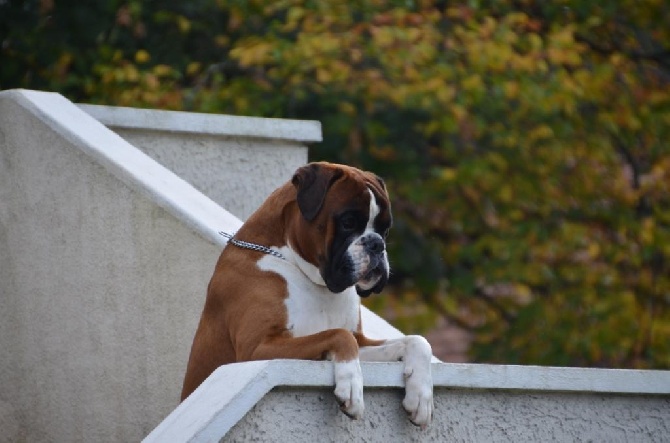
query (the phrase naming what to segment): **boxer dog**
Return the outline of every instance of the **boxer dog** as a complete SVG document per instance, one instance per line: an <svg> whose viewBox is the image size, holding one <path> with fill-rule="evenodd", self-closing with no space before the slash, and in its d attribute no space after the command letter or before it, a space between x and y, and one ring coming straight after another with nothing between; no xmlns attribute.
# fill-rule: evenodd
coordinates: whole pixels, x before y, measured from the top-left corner
<svg viewBox="0 0 670 443"><path fill-rule="evenodd" d="M366 337L362 331L359 298L380 292L387 282L389 274L385 240L392 223L391 207L384 182L374 174L351 167L327 163L312 163L298 169L291 180L276 190L244 224L221 253L209 285L205 305L193 342L182 391L182 401L220 365L236 362L271 359L330 359L334 363L335 395L343 412L354 420L360 418L364 411L362 374L359 361L404 361L405 395L402 403L412 423L424 427L431 423L433 408L433 390L431 368L432 350L427 341L421 336L407 336L399 339L375 340Z"/></svg>

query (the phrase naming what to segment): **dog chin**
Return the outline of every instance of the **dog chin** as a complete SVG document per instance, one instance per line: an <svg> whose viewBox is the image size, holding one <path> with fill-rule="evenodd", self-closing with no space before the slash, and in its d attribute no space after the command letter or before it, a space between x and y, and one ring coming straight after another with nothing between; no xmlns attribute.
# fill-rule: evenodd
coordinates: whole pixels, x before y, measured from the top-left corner
<svg viewBox="0 0 670 443"><path fill-rule="evenodd" d="M366 273L364 277L357 282L355 286L358 294L362 297L366 297L373 293L380 293L388 281L388 268L382 261L378 266Z"/></svg>
<svg viewBox="0 0 670 443"><path fill-rule="evenodd" d="M358 294L363 297L367 297L372 293L379 293L387 283L388 279L388 267L384 261L379 261L375 267L371 269L363 268L357 268L349 261L348 272L343 272L330 276L335 278L324 278L326 285L331 292L335 293L339 293L355 285ZM345 270L340 268L341 271Z"/></svg>
<svg viewBox="0 0 670 443"><path fill-rule="evenodd" d="M357 289L364 291L370 290L381 280L382 276L382 271L379 266L378 268L371 271L363 278L359 280L356 284Z"/></svg>

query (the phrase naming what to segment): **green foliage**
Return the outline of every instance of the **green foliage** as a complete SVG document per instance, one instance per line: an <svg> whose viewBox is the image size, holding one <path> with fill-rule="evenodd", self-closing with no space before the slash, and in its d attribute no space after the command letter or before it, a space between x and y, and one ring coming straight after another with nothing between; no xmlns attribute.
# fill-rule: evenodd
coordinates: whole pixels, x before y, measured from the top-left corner
<svg viewBox="0 0 670 443"><path fill-rule="evenodd" d="M670 368L670 146L670 6L659 0L606 2L474 1L454 4L450 2L371 0L359 2L285 0L272 2L218 0L129 2L9 1L0 4L1 88L22 87L59 91L75 100L107 104L321 120L325 143L312 147L313 158L343 162L375 170L388 181L397 222L389 246L394 270L392 295L371 300L374 309L394 312L406 330L427 330L441 316L474 332L473 358L478 361L539 364Z"/></svg>

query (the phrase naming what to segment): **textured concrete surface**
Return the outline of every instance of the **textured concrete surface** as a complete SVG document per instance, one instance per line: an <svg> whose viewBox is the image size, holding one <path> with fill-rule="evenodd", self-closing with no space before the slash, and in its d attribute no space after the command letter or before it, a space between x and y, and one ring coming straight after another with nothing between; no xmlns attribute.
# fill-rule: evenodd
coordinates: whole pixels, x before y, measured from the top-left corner
<svg viewBox="0 0 670 443"><path fill-rule="evenodd" d="M363 442L541 442L556 441L667 442L670 434L670 399L665 397L572 393L503 392L454 389L435 389L435 421L424 431L410 424L401 405L403 393L401 389L369 389L365 391L366 409L364 417L358 421L352 421L340 412L330 389L300 388L277 388L266 395L221 441L226 442L252 441L257 442L328 442L332 441Z"/></svg>
<svg viewBox="0 0 670 443"><path fill-rule="evenodd" d="M297 168L307 162L307 148L304 142L316 142L321 140L320 123L311 121L298 121L275 119L248 118L202 114L86 105L79 106L135 146L171 170L239 218L245 220L264 200L270 193L289 179Z"/></svg>
<svg viewBox="0 0 670 443"><path fill-rule="evenodd" d="M58 94L16 90L0 92L0 350L0 441L139 441L177 405L191 341L203 304L207 283L224 242L218 230L237 230L240 221L167 169L122 139Z"/></svg>
<svg viewBox="0 0 670 443"><path fill-rule="evenodd" d="M298 167L307 162L307 147L293 142L282 140L252 139L247 138L161 132L141 130L132 130L116 128L115 132L190 183L195 187L244 221L265 199L269 194L289 179Z"/></svg>
<svg viewBox="0 0 670 443"><path fill-rule="evenodd" d="M107 129L98 124L98 131L90 129L98 123L59 96L5 92L0 98L0 260L2 296L0 314L0 407L4 409L0 441L136 441L149 432L177 403L191 340L203 303L206 285L222 245L209 241L168 210L180 205L209 205L209 215L226 227L233 218L178 178L151 161L141 165L142 158L126 158L150 174L154 187L139 192L132 183L125 184L112 172L81 149L95 144L99 149L135 150L118 137L106 137ZM67 132L67 121L54 122L42 114L50 110L64 119L72 118L89 127L89 134ZM160 195L165 180L180 180L171 187L171 196Z"/></svg>
<svg viewBox="0 0 670 443"><path fill-rule="evenodd" d="M402 363L361 363L365 392L365 413L362 420L353 422L340 412L333 394L333 363L292 360L274 360L226 365L219 368L202 385L147 436L144 442L277 441L546 441L662 441L670 426L670 371L654 371L432 363L436 400L435 420L427 430L420 430L409 423L401 406L404 384Z"/></svg>

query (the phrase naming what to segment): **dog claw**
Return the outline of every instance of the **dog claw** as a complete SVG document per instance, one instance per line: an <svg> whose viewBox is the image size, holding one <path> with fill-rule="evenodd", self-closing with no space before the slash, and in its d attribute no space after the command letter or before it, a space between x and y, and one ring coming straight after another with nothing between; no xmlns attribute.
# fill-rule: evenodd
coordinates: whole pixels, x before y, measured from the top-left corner
<svg viewBox="0 0 670 443"><path fill-rule="evenodd" d="M349 412L344 405L341 405L340 408L341 412L349 418L353 420L358 420L360 417L354 414Z"/></svg>

